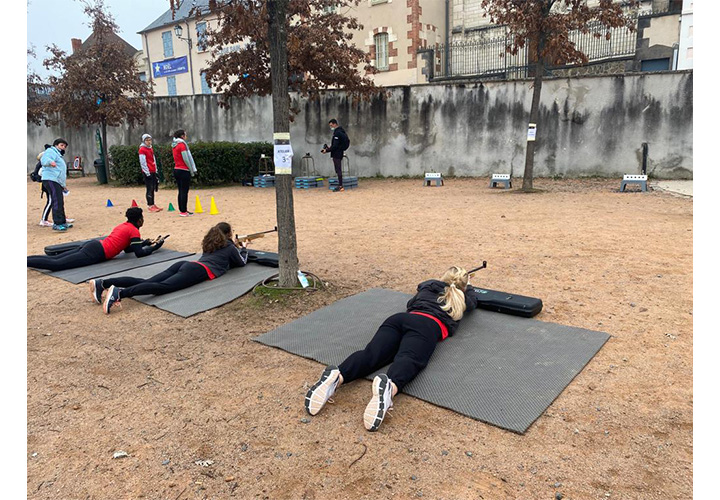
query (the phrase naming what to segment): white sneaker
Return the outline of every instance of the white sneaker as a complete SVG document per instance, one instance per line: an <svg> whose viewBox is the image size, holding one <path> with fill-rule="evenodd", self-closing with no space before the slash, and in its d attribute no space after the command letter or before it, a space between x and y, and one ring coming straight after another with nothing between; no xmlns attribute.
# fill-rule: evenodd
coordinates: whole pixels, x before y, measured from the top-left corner
<svg viewBox="0 0 720 500"><path fill-rule="evenodd" d="M315 415L323 408L326 403L334 394L340 379L340 370L335 366L328 366L323 372L320 378L308 391L305 398L305 408L310 415Z"/></svg>
<svg viewBox="0 0 720 500"><path fill-rule="evenodd" d="M366 407L364 414L364 422L365 428L369 431L376 431L379 427L388 411L392 406L392 386L391 381L386 374L379 374L373 379L372 390L373 394L372 398Z"/></svg>
<svg viewBox="0 0 720 500"><path fill-rule="evenodd" d="M49 221L45 220L41 220L39 224L39 226L44 227L52 227L53 225L53 223Z"/></svg>

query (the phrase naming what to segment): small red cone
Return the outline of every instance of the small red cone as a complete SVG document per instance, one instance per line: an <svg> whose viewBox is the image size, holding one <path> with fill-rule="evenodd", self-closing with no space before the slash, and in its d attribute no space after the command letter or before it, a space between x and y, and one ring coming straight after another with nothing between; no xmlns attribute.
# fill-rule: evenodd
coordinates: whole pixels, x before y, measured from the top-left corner
<svg viewBox="0 0 720 500"><path fill-rule="evenodd" d="M138 206L135 200L133 198L132 202L131 207L136 207Z"/></svg>

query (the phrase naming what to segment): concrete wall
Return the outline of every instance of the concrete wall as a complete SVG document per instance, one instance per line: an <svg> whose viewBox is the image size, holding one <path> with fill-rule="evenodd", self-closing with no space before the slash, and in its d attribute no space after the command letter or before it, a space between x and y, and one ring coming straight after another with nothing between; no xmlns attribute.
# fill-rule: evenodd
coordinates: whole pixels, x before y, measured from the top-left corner
<svg viewBox="0 0 720 500"><path fill-rule="evenodd" d="M310 151L320 174L332 173L331 160L318 152L332 136L326 122L335 116L351 137L349 156L352 170L360 176L415 176L431 170L457 176L487 176L493 172L523 176L527 127L532 92L531 81L477 83L391 87L387 98L377 97L369 102L352 103L342 91L329 92L319 101L293 100L300 112L291 125L291 141L295 152L294 167L299 172L301 156ZM642 143L649 143L648 172L658 178L693 178L693 75L690 71L607 76L547 79L543 86L535 161L535 176L601 176L616 177L626 173L641 173ZM172 130L185 127L191 141L272 141L272 110L270 98L253 98L234 102L229 111L217 107L217 95L155 98L145 127L111 129L108 144L139 144L141 135L147 131L160 142L169 143ZM61 135L69 140L68 156L95 157L94 128L82 130L50 129L28 125L28 170L43 143Z"/></svg>

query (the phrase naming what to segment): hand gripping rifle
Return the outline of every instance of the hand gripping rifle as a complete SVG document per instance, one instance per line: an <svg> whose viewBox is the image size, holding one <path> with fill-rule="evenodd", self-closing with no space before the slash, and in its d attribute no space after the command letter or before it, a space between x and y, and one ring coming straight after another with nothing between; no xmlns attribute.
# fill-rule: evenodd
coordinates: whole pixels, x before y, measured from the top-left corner
<svg viewBox="0 0 720 500"><path fill-rule="evenodd" d="M256 233L246 234L248 235L236 235L235 238L236 243L240 244L242 243L251 241L258 238L264 237L265 234L273 232L277 232L277 226L272 230L264 231Z"/></svg>
<svg viewBox="0 0 720 500"><path fill-rule="evenodd" d="M151 240L151 244L156 244L162 242L168 238L169 238L170 234L163 236L162 235L158 235L158 237L152 241Z"/></svg>

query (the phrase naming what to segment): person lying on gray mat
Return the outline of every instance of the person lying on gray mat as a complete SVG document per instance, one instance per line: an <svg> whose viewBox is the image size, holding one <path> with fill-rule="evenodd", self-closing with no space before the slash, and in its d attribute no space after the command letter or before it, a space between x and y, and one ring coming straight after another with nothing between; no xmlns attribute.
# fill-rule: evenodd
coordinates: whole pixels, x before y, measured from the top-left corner
<svg viewBox="0 0 720 500"><path fill-rule="evenodd" d="M245 266L248 258L247 241L233 241L231 225L225 222L221 222L210 229L202 240L203 255L196 261L180 261L173 264L167 269L156 275L146 279L124 277L89 280L92 297L95 302L103 305L104 312L109 315L113 306L120 305L121 299L140 295L161 295L177 291L223 275L231 268ZM107 288L107 296L103 302L102 295Z"/></svg>
<svg viewBox="0 0 720 500"><path fill-rule="evenodd" d="M469 279L469 274L465 269L455 266L448 269L440 280L427 280L418 285L416 294L407 302L407 311L394 314L384 321L364 350L356 351L338 366L327 366L320 378L307 392L305 398L305 408L310 415L316 415L330 399L340 385L364 377L390 363L388 371L375 376L372 385L372 397L364 412L364 425L368 431L377 431L387 412L393 405L392 398L399 392L425 368L437 344L455 332L464 313L478 307L475 294L465 292Z"/></svg>
<svg viewBox="0 0 720 500"><path fill-rule="evenodd" d="M49 270L53 272L97 264L113 258L122 252L133 253L138 257L143 257L151 254L163 245L163 240L152 242L147 239L142 241L139 229L144 225L143 212L140 207L130 207L125 214L127 221L115 227L109 235L102 240L90 240L78 248L50 256L42 255L27 256L27 267Z"/></svg>

